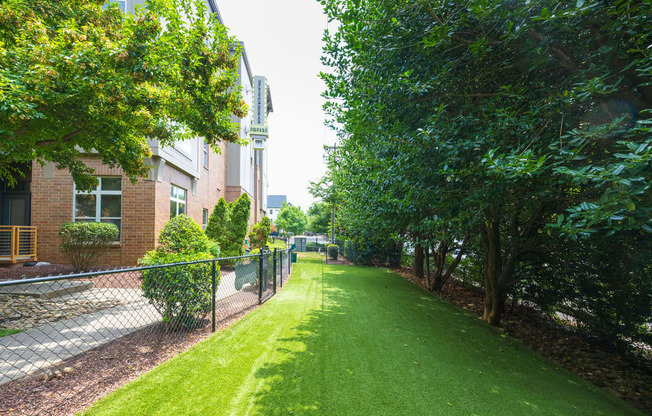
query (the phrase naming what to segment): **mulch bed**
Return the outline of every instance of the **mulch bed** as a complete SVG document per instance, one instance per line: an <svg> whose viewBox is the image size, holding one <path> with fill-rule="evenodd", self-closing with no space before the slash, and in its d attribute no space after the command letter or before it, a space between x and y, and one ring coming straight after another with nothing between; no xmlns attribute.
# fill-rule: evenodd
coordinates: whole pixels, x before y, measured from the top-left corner
<svg viewBox="0 0 652 416"><path fill-rule="evenodd" d="M354 264L342 256L340 255L339 255L337 260L334 260L328 257L327 256L325 260L326 264L331 265L352 265Z"/></svg>
<svg viewBox="0 0 652 416"><path fill-rule="evenodd" d="M615 396L627 401L648 414L652 414L652 358L644 355L624 357L612 350L576 332L549 319L533 308L517 304L513 309L508 306L502 321L502 330L508 335L519 340L525 345ZM483 295L463 286L461 281L449 281L439 296L443 299L481 318L483 314ZM394 270L405 278L425 288L425 281L414 277L409 267Z"/></svg>
<svg viewBox="0 0 652 416"><path fill-rule="evenodd" d="M189 332L179 332L167 331L163 325L159 324L138 331L71 358L54 367L0 386L0 416L31 415L42 415L59 416L72 415L86 408L109 393L191 347L211 334L211 322L207 320L204 325ZM223 329L258 307L258 293L244 291L218 302L216 321L216 329ZM46 381L44 374L50 375Z"/></svg>
<svg viewBox="0 0 652 416"><path fill-rule="evenodd" d="M63 274L70 274L75 272L71 265L61 264L52 264L48 266L37 266L27 267L19 266L8 268L0 268L0 281L5 280L15 280Z"/></svg>

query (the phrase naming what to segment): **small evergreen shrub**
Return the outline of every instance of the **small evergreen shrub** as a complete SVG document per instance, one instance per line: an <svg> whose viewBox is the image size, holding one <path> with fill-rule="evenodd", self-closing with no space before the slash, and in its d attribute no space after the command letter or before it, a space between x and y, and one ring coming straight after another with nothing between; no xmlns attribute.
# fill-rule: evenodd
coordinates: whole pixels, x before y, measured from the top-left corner
<svg viewBox="0 0 652 416"><path fill-rule="evenodd" d="M189 329L198 323L210 309L212 288L212 262L161 267L142 271L142 286L143 294L162 316L164 322L174 329ZM159 235L159 244L156 249L147 253L139 262L141 266L154 266L214 259L213 253L219 255L219 246L212 244L196 222L186 215L181 215L168 221ZM219 265L216 264L216 283L219 283Z"/></svg>
<svg viewBox="0 0 652 416"><path fill-rule="evenodd" d="M205 233L209 239L218 243L221 249L226 249L226 242L227 232L230 222L230 212L229 205L224 198L220 198L218 202L215 206L210 216Z"/></svg>
<svg viewBox="0 0 652 416"><path fill-rule="evenodd" d="M253 226L251 231L249 234L249 240L253 248L260 248L266 245L268 241L271 231L271 222L268 217L264 216L262 220Z"/></svg>
<svg viewBox="0 0 652 416"><path fill-rule="evenodd" d="M337 260L339 252L339 246L335 244L329 244L327 247L327 253L329 257L333 260Z"/></svg>
<svg viewBox="0 0 652 416"><path fill-rule="evenodd" d="M86 271L100 259L108 250L111 244L116 241L119 234L119 229L115 224L111 223L87 222L73 222L63 224L59 230L59 236L61 240L60 249L76 271Z"/></svg>
<svg viewBox="0 0 652 416"><path fill-rule="evenodd" d="M200 263L165 267L143 270L142 275L142 284L143 294L161 315L165 323L174 329L189 329L195 326L204 318L211 308L212 281L212 262ZM144 258L139 261L142 266L152 266L212 259L212 255L208 253L163 253L156 251L151 251L146 254ZM220 273L218 264L216 267L216 283L219 284Z"/></svg>
<svg viewBox="0 0 652 416"><path fill-rule="evenodd" d="M230 256L239 256L244 254L244 241L247 234L251 203L250 199L246 193L244 193L235 201L230 204L230 218L229 225L226 232L226 242L221 248L225 255Z"/></svg>
<svg viewBox="0 0 652 416"><path fill-rule="evenodd" d="M162 230L159 235L157 251L163 254L172 254L191 253L208 252L209 244L209 239L198 224L191 218L186 215L180 215L169 220Z"/></svg>
<svg viewBox="0 0 652 416"><path fill-rule="evenodd" d="M208 248L208 253L210 253L213 258L219 258L221 255L221 251L220 247L218 243L214 241L209 241Z"/></svg>

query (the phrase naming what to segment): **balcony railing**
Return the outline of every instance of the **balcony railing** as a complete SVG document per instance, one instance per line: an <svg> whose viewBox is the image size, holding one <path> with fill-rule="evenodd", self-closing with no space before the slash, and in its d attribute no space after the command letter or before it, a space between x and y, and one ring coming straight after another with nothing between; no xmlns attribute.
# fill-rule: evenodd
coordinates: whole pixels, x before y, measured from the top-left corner
<svg viewBox="0 0 652 416"><path fill-rule="evenodd" d="M0 226L0 263L15 263L21 261L37 261L37 231L36 227L28 226Z"/></svg>

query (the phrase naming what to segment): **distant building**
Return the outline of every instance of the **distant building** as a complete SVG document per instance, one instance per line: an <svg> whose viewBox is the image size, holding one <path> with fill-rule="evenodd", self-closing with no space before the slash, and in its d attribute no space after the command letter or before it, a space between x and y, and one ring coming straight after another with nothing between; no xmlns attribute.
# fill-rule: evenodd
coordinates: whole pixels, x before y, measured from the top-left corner
<svg viewBox="0 0 652 416"><path fill-rule="evenodd" d="M255 76L251 70L244 44L240 42L242 53L238 70L239 74L238 84L242 87L243 97L250 106L248 115L242 119L235 119L240 126L240 138L251 141L248 145L242 146L237 143L229 143L227 153L227 178L225 198L227 202L232 202L245 192L249 196L252 202L250 218L250 224L258 223L267 212L266 204L267 174L267 116L273 109L270 90L265 78L261 76Z"/></svg>
<svg viewBox="0 0 652 416"><path fill-rule="evenodd" d="M273 223L275 224L278 213L282 207L283 203L287 203L287 195L267 195L267 204L268 216Z"/></svg>

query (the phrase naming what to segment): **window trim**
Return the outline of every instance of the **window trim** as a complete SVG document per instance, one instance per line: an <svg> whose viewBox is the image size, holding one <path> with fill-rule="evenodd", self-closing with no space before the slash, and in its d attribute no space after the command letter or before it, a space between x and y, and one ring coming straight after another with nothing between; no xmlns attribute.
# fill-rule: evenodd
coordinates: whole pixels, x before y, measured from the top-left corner
<svg viewBox="0 0 652 416"><path fill-rule="evenodd" d="M209 218L209 210L205 208L203 208L202 213L202 229L205 231L207 227Z"/></svg>
<svg viewBox="0 0 652 416"><path fill-rule="evenodd" d="M179 216L180 215L179 210L179 205L181 202L184 206L184 212L181 214L186 214L187 216L187 208L188 190L174 184L171 184L170 199L171 202L176 202L176 213L174 217L170 216L170 218L174 218ZM185 198L186 199L182 200L176 197L172 196L172 192L173 188L175 188L180 189L184 191Z"/></svg>
<svg viewBox="0 0 652 416"><path fill-rule="evenodd" d="M208 143L205 138L203 141L202 162L204 168L209 169L210 149Z"/></svg>
<svg viewBox="0 0 652 416"><path fill-rule="evenodd" d="M122 184L122 176L100 176L98 185L93 191L81 191L77 190L76 186L73 182L72 218L72 222L83 222L79 219L86 221L90 219L94 222L103 222L102 219L107 220L119 220L120 224L118 238L114 243L120 243L122 238L123 203ZM120 217L103 217L101 213L101 207L102 195L120 195ZM95 195L95 216L93 217L77 216L76 211L77 199L78 195ZM120 179L120 190L101 190L102 182L103 178Z"/></svg>

